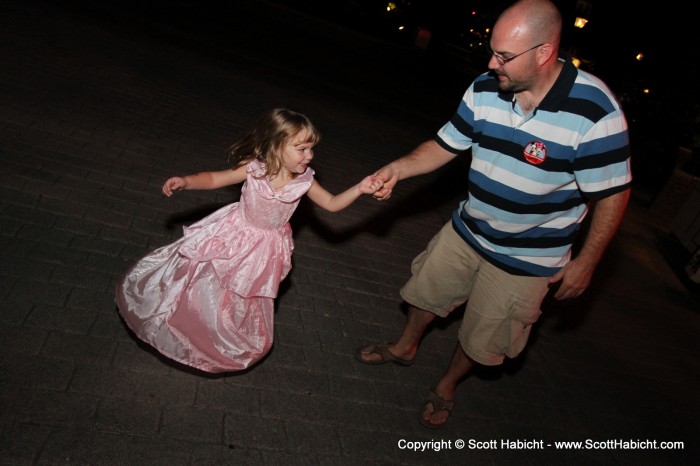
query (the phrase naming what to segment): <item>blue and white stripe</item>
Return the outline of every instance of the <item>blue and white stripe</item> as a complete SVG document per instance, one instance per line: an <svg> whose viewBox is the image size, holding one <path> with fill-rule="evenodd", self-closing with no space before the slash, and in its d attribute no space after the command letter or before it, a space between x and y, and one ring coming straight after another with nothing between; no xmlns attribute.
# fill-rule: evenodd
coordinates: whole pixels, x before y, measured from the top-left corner
<svg viewBox="0 0 700 466"><path fill-rule="evenodd" d="M469 173L469 196L453 214L453 223L457 232L486 258L509 272L522 275L551 276L570 260L572 245L587 213L589 200L604 198L628 188L632 181L627 124L623 111L611 91L598 78L576 68L567 61L556 83L535 111L524 117L511 95L499 92L497 79L488 73L479 76L467 90L455 114L438 132L435 139L444 148L455 153L471 149L472 160ZM524 156L524 148L530 141L541 141L547 149L547 158L539 165L528 162Z"/></svg>

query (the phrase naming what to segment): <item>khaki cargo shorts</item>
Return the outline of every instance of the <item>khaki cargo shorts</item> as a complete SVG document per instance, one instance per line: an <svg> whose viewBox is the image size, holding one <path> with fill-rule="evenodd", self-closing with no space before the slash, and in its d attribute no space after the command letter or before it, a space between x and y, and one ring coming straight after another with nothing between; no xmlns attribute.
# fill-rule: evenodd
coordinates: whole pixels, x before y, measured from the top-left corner
<svg viewBox="0 0 700 466"><path fill-rule="evenodd" d="M489 366L501 364L505 357L514 358L525 348L533 322L537 321L541 313L540 306L549 289L547 277L533 277L512 275L503 271L484 259L456 233L450 221L433 237L426 249L415 258L411 265L412 276L400 291L400 295L407 303L445 318L457 307L467 301L465 312L458 333L460 343L466 354L476 362Z"/></svg>

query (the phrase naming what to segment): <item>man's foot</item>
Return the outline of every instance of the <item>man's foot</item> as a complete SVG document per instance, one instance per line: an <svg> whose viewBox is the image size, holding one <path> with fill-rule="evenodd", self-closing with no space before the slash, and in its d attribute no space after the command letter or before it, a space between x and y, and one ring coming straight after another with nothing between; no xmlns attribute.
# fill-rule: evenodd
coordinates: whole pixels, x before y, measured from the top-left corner
<svg viewBox="0 0 700 466"><path fill-rule="evenodd" d="M424 426L430 429L437 429L443 427L447 422L454 406L454 400L447 400L438 395L434 390L431 390L428 399L424 404L418 416L419 422Z"/></svg>
<svg viewBox="0 0 700 466"><path fill-rule="evenodd" d="M375 365L387 363L393 363L402 366L409 366L413 364L415 360L415 356L410 359L403 359L396 356L389 351L388 344L372 344L368 345L364 345L358 348L355 353L356 359L363 363L371 365Z"/></svg>

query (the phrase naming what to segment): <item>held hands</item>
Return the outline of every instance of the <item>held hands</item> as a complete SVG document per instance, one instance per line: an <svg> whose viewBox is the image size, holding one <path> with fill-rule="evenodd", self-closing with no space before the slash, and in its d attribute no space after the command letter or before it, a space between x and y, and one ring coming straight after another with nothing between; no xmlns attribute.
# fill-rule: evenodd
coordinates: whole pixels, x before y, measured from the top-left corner
<svg viewBox="0 0 700 466"><path fill-rule="evenodd" d="M185 188L187 184L183 177L172 177L166 180L162 187L162 191L165 196L168 197L172 196L173 191L181 190Z"/></svg>
<svg viewBox="0 0 700 466"><path fill-rule="evenodd" d="M379 201L383 201L389 199L391 196L393 188L398 181L398 176L391 165L387 165L376 172L374 175L382 185L373 193L373 197Z"/></svg>
<svg viewBox="0 0 700 466"><path fill-rule="evenodd" d="M373 175L371 175L364 178L358 185L359 190L363 194L374 194L377 190L381 188L383 183L379 178Z"/></svg>

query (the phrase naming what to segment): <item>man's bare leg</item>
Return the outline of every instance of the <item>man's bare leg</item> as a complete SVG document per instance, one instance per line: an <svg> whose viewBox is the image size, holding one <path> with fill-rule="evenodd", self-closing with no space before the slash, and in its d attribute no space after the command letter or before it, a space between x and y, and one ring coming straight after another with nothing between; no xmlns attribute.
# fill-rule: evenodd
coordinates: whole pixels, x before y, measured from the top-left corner
<svg viewBox="0 0 700 466"><path fill-rule="evenodd" d="M402 334L396 342L388 345L389 351L396 357L401 359L410 360L415 357L421 339L427 327L435 318L435 314L420 309L409 304L407 319ZM359 355L364 361L371 362L381 360L381 355L371 352L363 353Z"/></svg>
<svg viewBox="0 0 700 466"><path fill-rule="evenodd" d="M465 354L459 342L458 342L450 362L446 370L433 389L436 394L446 401L453 401L457 385L477 364ZM435 407L429 402L422 411L421 416L425 421L434 426L440 426L446 423L450 414L449 411L442 410L435 412Z"/></svg>

